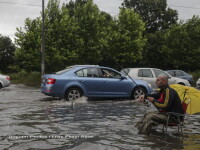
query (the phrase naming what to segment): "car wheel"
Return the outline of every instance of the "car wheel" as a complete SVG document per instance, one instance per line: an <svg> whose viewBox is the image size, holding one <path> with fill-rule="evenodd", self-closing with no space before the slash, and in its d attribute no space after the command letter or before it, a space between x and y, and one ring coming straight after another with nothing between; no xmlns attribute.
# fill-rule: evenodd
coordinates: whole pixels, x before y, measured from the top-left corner
<svg viewBox="0 0 200 150"><path fill-rule="evenodd" d="M146 90L142 87L137 87L133 90L132 94L131 99L138 99L140 95L142 95L146 94Z"/></svg>
<svg viewBox="0 0 200 150"><path fill-rule="evenodd" d="M184 85L185 87L185 84L181 82L177 84Z"/></svg>
<svg viewBox="0 0 200 150"><path fill-rule="evenodd" d="M65 99L71 101L75 100L81 97L82 97L82 93L80 89L78 88L71 88L68 90L67 91L65 95Z"/></svg>
<svg viewBox="0 0 200 150"><path fill-rule="evenodd" d="M2 84L0 82L0 90L2 88Z"/></svg>

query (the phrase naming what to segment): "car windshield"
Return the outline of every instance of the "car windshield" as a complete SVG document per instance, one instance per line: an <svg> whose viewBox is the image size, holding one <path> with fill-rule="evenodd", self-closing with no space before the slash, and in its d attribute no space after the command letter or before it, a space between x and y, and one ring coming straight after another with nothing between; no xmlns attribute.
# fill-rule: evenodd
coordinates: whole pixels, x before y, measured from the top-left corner
<svg viewBox="0 0 200 150"><path fill-rule="evenodd" d="M126 68L128 69L124 69L120 71L122 73L126 76L129 74L130 70L131 69Z"/></svg>
<svg viewBox="0 0 200 150"><path fill-rule="evenodd" d="M168 76L168 77L170 76L166 73L160 70L154 69L153 68L154 74L155 72L156 77L161 76Z"/></svg>

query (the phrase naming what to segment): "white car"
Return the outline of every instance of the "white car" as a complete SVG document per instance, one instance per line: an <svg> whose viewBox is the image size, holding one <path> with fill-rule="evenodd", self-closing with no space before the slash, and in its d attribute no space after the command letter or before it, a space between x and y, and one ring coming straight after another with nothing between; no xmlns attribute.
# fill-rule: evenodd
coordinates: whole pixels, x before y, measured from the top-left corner
<svg viewBox="0 0 200 150"><path fill-rule="evenodd" d="M10 86L11 81L10 83L10 77L5 75L0 74L0 89L6 87Z"/></svg>
<svg viewBox="0 0 200 150"><path fill-rule="evenodd" d="M197 88L199 88L200 90L200 78L199 78L196 83Z"/></svg>
<svg viewBox="0 0 200 150"><path fill-rule="evenodd" d="M189 82L187 80L179 78L173 77L167 73L162 70L155 68L124 68L126 69L122 69L121 72L127 76L128 76L134 79L138 79L146 81L151 84L152 88L155 89L157 88L156 81L157 77L161 75L166 76L170 77L169 78L168 82L170 83L168 84L179 84L189 86L191 86Z"/></svg>

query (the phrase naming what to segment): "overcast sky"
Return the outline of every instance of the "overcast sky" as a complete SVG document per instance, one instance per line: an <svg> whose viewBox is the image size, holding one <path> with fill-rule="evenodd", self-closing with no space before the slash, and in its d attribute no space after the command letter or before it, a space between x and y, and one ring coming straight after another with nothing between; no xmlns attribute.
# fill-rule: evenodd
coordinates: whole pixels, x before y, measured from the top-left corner
<svg viewBox="0 0 200 150"><path fill-rule="evenodd" d="M24 20L29 17L29 18L33 19L39 16L42 8L42 0L0 0L0 34L11 37L13 39L17 27L24 27ZM192 18L193 15L199 15L200 17L200 0L167 0L168 5L173 9L179 10L178 11L179 15L179 19L186 20ZM100 10L102 10L109 13L113 16L117 16L118 15L119 7L120 7L123 0L93 0L98 6ZM69 2L69 0L61 0L61 4L63 2ZM48 1L49 0L45 0L46 5ZM27 5L22 5L24 4L29 4Z"/></svg>

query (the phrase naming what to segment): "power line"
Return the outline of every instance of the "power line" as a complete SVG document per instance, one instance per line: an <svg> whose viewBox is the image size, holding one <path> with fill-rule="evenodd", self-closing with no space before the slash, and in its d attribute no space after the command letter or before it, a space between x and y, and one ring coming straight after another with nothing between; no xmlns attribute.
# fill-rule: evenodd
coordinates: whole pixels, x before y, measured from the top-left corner
<svg viewBox="0 0 200 150"><path fill-rule="evenodd" d="M0 1L0 3L5 4L10 4L21 5L30 6L41 7L41 5L30 4L18 3L10 2ZM184 8L193 9L200 9L200 7L195 7L183 6L173 5L169 5L167 6L176 7Z"/></svg>
<svg viewBox="0 0 200 150"><path fill-rule="evenodd" d="M192 7L184 6L170 5L167 6L176 7L184 8L193 9L200 9L200 8L196 7Z"/></svg>
<svg viewBox="0 0 200 150"><path fill-rule="evenodd" d="M14 4L19 5L32 6L41 7L41 5L27 4L20 3L8 2L0 1L0 3L5 4Z"/></svg>

